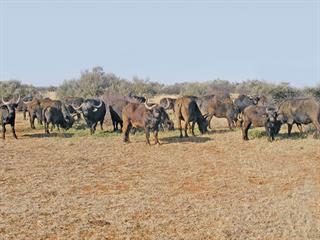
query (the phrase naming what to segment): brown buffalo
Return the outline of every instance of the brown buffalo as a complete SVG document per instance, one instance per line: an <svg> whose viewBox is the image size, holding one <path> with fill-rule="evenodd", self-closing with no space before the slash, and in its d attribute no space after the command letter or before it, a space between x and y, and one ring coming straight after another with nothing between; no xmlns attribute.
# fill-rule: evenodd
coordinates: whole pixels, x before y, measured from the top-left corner
<svg viewBox="0 0 320 240"><path fill-rule="evenodd" d="M149 106L146 101L145 103L130 103L123 108L122 113L123 126L122 130L124 134L124 142L129 142L129 135L131 127L138 128L143 128L145 132L146 136L146 143L150 145L150 141L149 139L151 130L154 134L155 144L160 144L158 138L159 125L164 124L169 125L169 128L173 127L172 122L169 118L168 114L165 112L164 108L156 104Z"/></svg>
<svg viewBox="0 0 320 240"><path fill-rule="evenodd" d="M237 122L237 116L238 114L237 109L233 103L232 100L227 98L223 100L220 100L217 96L213 96L208 102L206 106L206 109L203 109L202 112L203 114L207 114L209 115L208 120L209 126L213 116L217 117L218 118L226 118L228 122L228 125L230 129L235 126L235 122Z"/></svg>
<svg viewBox="0 0 320 240"><path fill-rule="evenodd" d="M45 98L41 100L40 101L41 105L43 109L44 110L49 107L54 107L58 109L61 109L62 105L62 102L59 100L53 100L49 98Z"/></svg>
<svg viewBox="0 0 320 240"><path fill-rule="evenodd" d="M278 115L278 119L283 123L288 124L288 134L290 136L293 124L297 124L300 132L302 131L301 124L307 124L312 123L316 129L313 138L317 138L320 132L320 125L319 121L320 113L320 105L315 99L311 98L299 98L295 99L291 99L283 101L279 106Z"/></svg>
<svg viewBox="0 0 320 240"><path fill-rule="evenodd" d="M234 103L237 109L238 113L242 113L246 107L250 106L251 105L257 105L260 99L258 96L251 97L246 95L239 95L234 101Z"/></svg>
<svg viewBox="0 0 320 240"><path fill-rule="evenodd" d="M36 129L35 128L34 122L37 117L38 123L42 125L43 117L43 108L42 108L40 100L36 99L34 99L28 102L24 101L24 103L25 105L29 116L30 126L32 129Z"/></svg>
<svg viewBox="0 0 320 240"><path fill-rule="evenodd" d="M207 115L203 116L194 98L190 97L181 97L176 100L174 107L175 116L178 123L178 127L180 131L180 135L181 139L183 137L182 132L182 128L181 123L182 119L185 123L185 137L188 137L187 130L189 123L192 122L191 131L192 129L192 134L195 135L194 132L194 127L195 123L197 123L200 131L202 134L206 132L207 132L208 121L206 120Z"/></svg>
<svg viewBox="0 0 320 240"><path fill-rule="evenodd" d="M268 135L268 140L270 141L274 140L275 135L280 131L281 123L281 122L277 120L277 109L273 107L261 106L251 105L247 107L243 110L242 117L242 134L243 140L249 140L248 135L248 131L251 125L254 127L265 127L266 131Z"/></svg>

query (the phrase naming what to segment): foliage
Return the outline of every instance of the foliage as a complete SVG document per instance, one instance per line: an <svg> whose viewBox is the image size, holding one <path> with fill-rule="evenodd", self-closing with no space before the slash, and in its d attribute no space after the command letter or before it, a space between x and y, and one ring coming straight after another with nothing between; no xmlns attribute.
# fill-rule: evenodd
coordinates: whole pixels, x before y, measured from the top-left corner
<svg viewBox="0 0 320 240"><path fill-rule="evenodd" d="M0 96L7 97L18 94L24 96L30 93L34 94L47 91L56 91L59 98L66 96L82 97L86 98L100 96L107 92L112 92L124 96L131 94L136 95L142 95L148 98L159 94L180 95L186 95L201 96L213 94L218 95L223 95L233 93L238 94L259 95L264 95L275 102L280 102L285 99L303 96L311 96L320 101L320 85L316 87L300 89L292 87L289 83L285 82L279 84L271 83L261 80L251 79L241 82L231 82L227 80L218 79L202 82L186 82L170 84L163 84L134 76L132 80L121 78L112 73L105 73L102 67L98 66L80 73L80 77L66 80L58 87L51 86L44 88L36 88L31 85L22 84L19 80L0 81Z"/></svg>
<svg viewBox="0 0 320 240"><path fill-rule="evenodd" d="M23 84L20 81L16 80L10 80L8 81L0 81L0 97L9 98L13 97L18 95L25 96L30 93L34 93L33 94L36 92L36 88L35 87L31 85Z"/></svg>

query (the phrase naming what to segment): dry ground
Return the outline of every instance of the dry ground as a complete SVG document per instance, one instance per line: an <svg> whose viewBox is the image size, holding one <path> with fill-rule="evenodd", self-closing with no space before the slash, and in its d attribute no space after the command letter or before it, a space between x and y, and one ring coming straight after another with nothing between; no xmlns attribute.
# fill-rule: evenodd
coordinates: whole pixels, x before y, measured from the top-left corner
<svg viewBox="0 0 320 240"><path fill-rule="evenodd" d="M159 133L163 146L145 146L143 135L131 136L131 144L123 144L121 135L104 133L96 136L78 135L73 131L69 134L59 133L46 138L42 130L30 130L27 122L22 121L20 114L17 127L19 140L13 140L9 129L6 141L0 141L1 150L0 191L0 239L291 239L320 239L320 140L313 140L311 136L288 138L284 135L278 137L276 142L269 143L264 136L246 142L242 142L240 131L229 131L224 128L217 127L215 133L181 140L175 137L178 133ZM215 121L217 126L225 121Z"/></svg>

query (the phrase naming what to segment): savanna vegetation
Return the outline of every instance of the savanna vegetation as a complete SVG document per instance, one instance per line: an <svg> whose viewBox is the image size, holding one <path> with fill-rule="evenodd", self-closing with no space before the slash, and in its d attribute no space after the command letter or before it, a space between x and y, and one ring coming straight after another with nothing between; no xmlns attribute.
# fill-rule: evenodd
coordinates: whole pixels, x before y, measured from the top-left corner
<svg viewBox="0 0 320 240"><path fill-rule="evenodd" d="M15 80L4 81L0 81L0 96L7 96L15 94L26 95L29 93L42 93L49 90L56 91L59 98L66 96L77 96L86 98L103 95L106 91L117 93L124 95L132 94L137 95L143 95L147 97L153 97L160 94L179 95L187 95L202 96L212 94L221 94L230 93L256 95L265 95L277 102L287 98L303 96L313 96L320 101L320 84L315 87L297 88L292 86L287 82L277 83L272 83L261 80L250 79L240 82L231 82L227 80L215 79L202 82L188 82L168 84L163 84L146 79L135 77L131 80L122 78L112 73L105 73L102 67L95 67L80 73L80 77L66 80L59 86L53 87L37 87L30 85L23 84L19 81Z"/></svg>

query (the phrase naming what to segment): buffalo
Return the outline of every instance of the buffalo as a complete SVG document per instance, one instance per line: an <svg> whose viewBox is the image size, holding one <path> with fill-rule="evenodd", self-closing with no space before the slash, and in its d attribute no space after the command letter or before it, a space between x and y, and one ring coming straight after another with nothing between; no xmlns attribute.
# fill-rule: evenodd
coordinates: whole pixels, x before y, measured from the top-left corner
<svg viewBox="0 0 320 240"><path fill-rule="evenodd" d="M234 123L238 121L237 117L238 113L236 108L231 99L230 98L220 99L217 96L213 95L204 99L200 108L202 114L208 114L208 121L209 127L212 117L214 116L218 118L225 118L227 119L229 128L232 129L235 125Z"/></svg>
<svg viewBox="0 0 320 240"><path fill-rule="evenodd" d="M239 95L234 101L234 103L237 109L238 113L243 113L244 109L247 107L251 105L257 105L260 99L260 97L256 96L252 97L245 95Z"/></svg>
<svg viewBox="0 0 320 240"><path fill-rule="evenodd" d="M102 131L103 129L103 124L106 112L106 109L105 104L100 98L99 100L93 99L86 99L81 105L77 107L73 105L72 105L76 111L77 110L81 111L85 120L87 124L87 127L90 128L90 133L91 135L95 133L97 124L100 122L100 126Z"/></svg>
<svg viewBox="0 0 320 240"><path fill-rule="evenodd" d="M108 108L113 127L113 131L118 131L118 130L122 131L123 123L122 116L122 112L125 106L129 104L129 103L143 103L143 98L141 102L141 99L137 98L139 96L134 96L130 94L129 96L124 96L120 94L109 92L105 94L104 94L103 98L108 105ZM119 127L120 124L120 129Z"/></svg>
<svg viewBox="0 0 320 240"><path fill-rule="evenodd" d="M118 131L119 129L122 130L123 125L123 121L121 117L119 116L121 115L120 112L122 113L122 110L114 109L113 106L109 105L109 110L112 122L113 127L113 131ZM117 127L120 125L120 128Z"/></svg>
<svg viewBox="0 0 320 240"><path fill-rule="evenodd" d="M64 102L74 120L78 122L79 123L81 119L81 114L72 106L80 106L84 101L84 99L80 97L64 97Z"/></svg>
<svg viewBox="0 0 320 240"><path fill-rule="evenodd" d="M315 99L311 98L298 98L296 99L290 99L286 100L279 104L278 115L278 119L283 123L288 125L288 135L292 134L291 133L293 124L297 124L300 132L302 131L301 124L307 124L312 123L316 129L316 131L312 137L317 138L320 132L320 125L319 121L320 113L320 105Z"/></svg>
<svg viewBox="0 0 320 240"><path fill-rule="evenodd" d="M72 127L73 123L73 119L70 113L65 105L62 105L60 109L54 106L48 107L44 110L44 117L45 133L50 134L49 129L49 125L52 124L52 127L57 126L57 127L60 132L60 127L67 130L68 129Z"/></svg>
<svg viewBox="0 0 320 240"><path fill-rule="evenodd" d="M146 102L146 98L143 96L133 95L131 92L128 97L136 100L140 103L142 103Z"/></svg>
<svg viewBox="0 0 320 240"><path fill-rule="evenodd" d="M153 131L154 134L155 144L160 144L158 137L159 125L163 124L168 125L168 129L173 128L173 124L168 115L165 111L163 107L159 106L158 104L154 104L151 106L149 106L146 101L145 103L130 103L123 108L122 112L123 126L122 130L124 134L124 142L129 142L129 134L132 127L137 128L143 128L145 132L146 138L146 143L150 146L150 131Z"/></svg>
<svg viewBox="0 0 320 240"><path fill-rule="evenodd" d="M42 125L43 117L43 108L41 105L41 104L40 100L36 99L34 99L28 102L23 101L23 102L25 105L29 116L30 126L32 129L36 129L35 128L34 122L37 117L38 123Z"/></svg>
<svg viewBox="0 0 320 240"><path fill-rule="evenodd" d="M43 109L44 110L49 107L54 107L58 109L61 109L62 105L62 102L59 100L53 100L49 98L43 98L45 99L41 99L40 102Z"/></svg>
<svg viewBox="0 0 320 240"><path fill-rule="evenodd" d="M18 106L18 108L20 104L20 108L23 113L23 120L26 120L26 116L28 111L27 103L32 101L33 100L33 96L32 95L28 95L24 97L23 96L22 101L19 102Z"/></svg>
<svg viewBox="0 0 320 240"><path fill-rule="evenodd" d="M202 134L206 132L207 132L207 130L208 122L206 118L208 115L203 116L195 100L195 98L191 97L180 97L182 98L178 98L175 102L174 109L175 116L178 123L178 127L180 131L180 135L181 139L183 137L182 132L181 120L185 121L185 137L188 137L187 130L189 123L192 122L191 131L192 131L192 135L196 135L194 133L194 127L195 123L197 123L199 128L199 130Z"/></svg>
<svg viewBox="0 0 320 240"><path fill-rule="evenodd" d="M16 109L20 100L20 95L18 99L16 102L13 102L13 100L7 101L5 101L2 97L2 102L0 105L0 120L2 128L2 138L5 139L6 127L4 127L8 124L12 125L11 126L13 135L16 140L17 138L15 131L15 125Z"/></svg>
<svg viewBox="0 0 320 240"><path fill-rule="evenodd" d="M243 121L242 126L242 134L243 140L249 140L248 135L248 131L251 125L253 125L253 127L265 127L266 131L268 135L268 139L269 141L273 141L276 134L278 134L280 130L281 124L281 123L277 118L277 109L273 107L261 106L251 105L247 107L246 107L243 112L241 121Z"/></svg>

